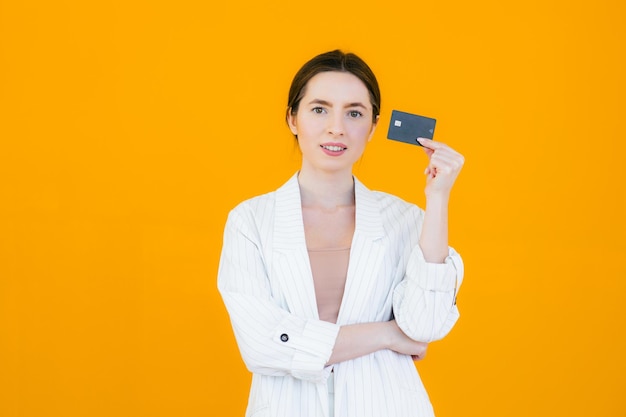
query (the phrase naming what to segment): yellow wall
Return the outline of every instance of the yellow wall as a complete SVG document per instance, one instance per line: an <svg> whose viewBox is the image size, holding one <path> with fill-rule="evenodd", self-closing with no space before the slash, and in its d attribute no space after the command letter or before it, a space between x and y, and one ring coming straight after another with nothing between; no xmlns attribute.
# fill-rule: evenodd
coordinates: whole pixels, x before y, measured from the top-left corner
<svg viewBox="0 0 626 417"><path fill-rule="evenodd" d="M383 90L382 125L355 172L364 183L421 204L425 157L419 149L385 140L386 128L393 107L438 118L436 137L463 152L468 160L453 194L450 243L465 256L467 274L459 301L463 318L448 338L431 346L427 359L418 365L439 416L625 416L626 369L623 302L626 277L626 144L626 41L624 1L613 0L559 1L306 2L280 1L257 2L155 1L0 1L0 415L8 417L141 416L243 416L250 377L241 362L215 283L222 229L228 210L244 199L276 188L298 168L298 154L283 119L288 84L297 68L312 55L337 47L359 53L376 71Z"/></svg>

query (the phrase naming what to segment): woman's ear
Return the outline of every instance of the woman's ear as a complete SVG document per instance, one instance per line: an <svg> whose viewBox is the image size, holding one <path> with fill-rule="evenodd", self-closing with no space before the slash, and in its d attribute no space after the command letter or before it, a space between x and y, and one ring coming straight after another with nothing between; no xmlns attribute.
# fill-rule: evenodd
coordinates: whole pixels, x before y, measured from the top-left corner
<svg viewBox="0 0 626 417"><path fill-rule="evenodd" d="M371 130L368 138L368 142L372 139L380 118L380 115L377 115L375 119L372 124Z"/></svg>
<svg viewBox="0 0 626 417"><path fill-rule="evenodd" d="M289 127L293 135L297 136L296 114L292 113L292 110L290 106L287 110L286 119Z"/></svg>

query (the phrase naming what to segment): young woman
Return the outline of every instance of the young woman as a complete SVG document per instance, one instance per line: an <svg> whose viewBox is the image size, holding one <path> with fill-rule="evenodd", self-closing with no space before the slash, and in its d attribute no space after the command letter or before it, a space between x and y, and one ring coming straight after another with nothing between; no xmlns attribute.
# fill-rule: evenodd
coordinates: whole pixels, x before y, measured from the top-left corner
<svg viewBox="0 0 626 417"><path fill-rule="evenodd" d="M426 210L385 193L370 191L352 175L352 168L373 135L379 119L380 95L377 80L368 66L357 55L334 51L314 57L299 70L291 85L286 118L302 152L302 168L278 190L243 202L231 211L226 226L217 283L231 319L240 352L253 377L246 417L417 417L433 415L432 407L412 360L423 358L428 343L446 336L459 317L455 296L464 275L461 257L448 245L447 212L451 188L464 162L463 157L443 143L419 139L430 159L425 171Z"/></svg>

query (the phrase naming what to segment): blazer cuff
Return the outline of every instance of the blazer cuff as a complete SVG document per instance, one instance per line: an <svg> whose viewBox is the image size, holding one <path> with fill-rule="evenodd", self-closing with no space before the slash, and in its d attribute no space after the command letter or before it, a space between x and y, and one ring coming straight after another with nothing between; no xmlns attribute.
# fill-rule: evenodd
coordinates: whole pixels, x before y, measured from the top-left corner
<svg viewBox="0 0 626 417"><path fill-rule="evenodd" d="M412 280L425 290L432 291L446 292L453 291L458 288L459 283L457 280L458 273L454 256L458 257L452 248L449 249L449 253L443 263L428 263L425 259L421 249L418 244L412 251L407 267L406 274L407 279Z"/></svg>
<svg viewBox="0 0 626 417"><path fill-rule="evenodd" d="M301 379L314 380L319 379L332 353L340 327L339 325L319 320L307 320L299 326L291 321L299 321L303 319L292 316L289 316L278 326L274 334L274 340L278 343L294 349L291 368L293 376Z"/></svg>

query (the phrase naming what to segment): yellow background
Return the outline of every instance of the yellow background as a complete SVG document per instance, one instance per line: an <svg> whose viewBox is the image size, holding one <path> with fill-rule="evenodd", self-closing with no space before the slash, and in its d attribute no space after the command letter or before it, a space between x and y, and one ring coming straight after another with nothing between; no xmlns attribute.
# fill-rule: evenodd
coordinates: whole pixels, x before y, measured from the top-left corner
<svg viewBox="0 0 626 417"><path fill-rule="evenodd" d="M454 189L451 211L451 244L465 256L467 278L459 298L462 318L448 338L431 345L427 359L417 364L439 416L626 416L626 344L623 304L626 276L625 118L626 114L626 6L620 0L548 1L314 2L96 1L0 1L0 6L0 417L139 416L243 416L250 377L242 363L215 283L223 227L228 210L244 199L277 188L298 168L299 156L283 118L289 82L300 65L315 54L339 47L360 54L376 71L383 93L382 124L354 173L371 188L386 190L423 206L423 170L427 159L419 149L384 139L392 108L438 118L436 137L461 151L468 161Z"/></svg>

